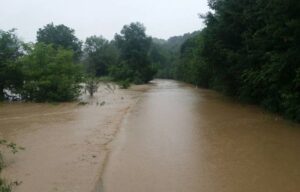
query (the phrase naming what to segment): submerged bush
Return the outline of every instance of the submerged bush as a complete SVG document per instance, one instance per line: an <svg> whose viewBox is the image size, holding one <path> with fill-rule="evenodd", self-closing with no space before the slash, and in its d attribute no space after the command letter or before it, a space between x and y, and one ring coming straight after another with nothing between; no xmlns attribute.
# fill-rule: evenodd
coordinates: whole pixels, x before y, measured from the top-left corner
<svg viewBox="0 0 300 192"><path fill-rule="evenodd" d="M130 81L128 80L121 80L123 81L119 81L117 82L121 89L128 89L130 86Z"/></svg>
<svg viewBox="0 0 300 192"><path fill-rule="evenodd" d="M1 179L0 180L0 192L11 192L12 190L12 185L11 184L7 184L7 182L5 180Z"/></svg>
<svg viewBox="0 0 300 192"><path fill-rule="evenodd" d="M82 80L81 68L79 64L74 63L73 56L73 51L60 48L56 49L52 45L48 45L41 43L35 45L32 49L29 54L23 57L20 62L22 65L22 70L24 74L24 82L21 93L23 99L41 102L46 101L68 101L76 99L80 92L80 83Z"/></svg>
<svg viewBox="0 0 300 192"><path fill-rule="evenodd" d="M9 149L13 154L17 153L20 150L24 150L24 148L22 147L17 146L15 143L10 143L3 139L0 139L0 145L4 147ZM8 183L3 179L0 178L0 192L11 192L12 188L12 186L21 184L18 182ZM5 165L3 157L3 154L0 150L0 174Z"/></svg>
<svg viewBox="0 0 300 192"><path fill-rule="evenodd" d="M93 77L90 77L86 79L85 84L85 90L88 91L89 94L92 98L95 92L96 93L98 89L99 80L98 79Z"/></svg>

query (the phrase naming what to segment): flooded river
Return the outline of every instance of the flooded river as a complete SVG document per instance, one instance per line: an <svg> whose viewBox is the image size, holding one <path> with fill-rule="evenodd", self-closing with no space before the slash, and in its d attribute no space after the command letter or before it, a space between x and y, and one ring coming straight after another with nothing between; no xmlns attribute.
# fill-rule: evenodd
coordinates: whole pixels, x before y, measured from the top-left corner
<svg viewBox="0 0 300 192"><path fill-rule="evenodd" d="M18 181L19 185L13 188L12 192L93 192L98 184L103 171L104 166L109 153L108 145L113 141L123 119L126 115L131 107L135 106L138 100L148 88L148 85L135 86L127 90L119 89L114 85L100 84L98 91L92 98L87 95L83 95L82 99L85 103L80 105L76 102L72 103L22 103L0 103L0 139L4 138L25 148L26 149L15 154L10 153L0 145L0 150L4 157L5 167L1 172L1 179L4 178L9 182Z"/></svg>
<svg viewBox="0 0 300 192"><path fill-rule="evenodd" d="M295 192L300 191L300 126L284 120L274 115L269 114L256 107L236 103L212 91L199 89L175 81L163 80L156 80L149 91L145 93L123 123L122 127L112 147L113 149L104 172L103 181L104 192L223 192Z"/></svg>

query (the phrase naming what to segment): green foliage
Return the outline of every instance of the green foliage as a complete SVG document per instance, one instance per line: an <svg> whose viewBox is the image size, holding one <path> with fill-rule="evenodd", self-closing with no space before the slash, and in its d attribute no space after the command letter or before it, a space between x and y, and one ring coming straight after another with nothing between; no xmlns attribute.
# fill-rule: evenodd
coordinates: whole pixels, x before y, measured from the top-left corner
<svg viewBox="0 0 300 192"><path fill-rule="evenodd" d="M87 38L85 43L84 46L84 55L83 60L85 64L86 70L88 74L98 77L102 76L106 76L109 74L108 69L108 67L116 64L117 62L118 56L118 52L113 42L110 42L102 37L92 36Z"/></svg>
<svg viewBox="0 0 300 192"><path fill-rule="evenodd" d="M120 87L122 89L128 89L130 86L130 81L128 80L120 80L122 81L118 81L117 83Z"/></svg>
<svg viewBox="0 0 300 192"><path fill-rule="evenodd" d="M138 84L141 83L145 83L151 80L155 74L154 68L151 64L149 57L149 52L151 47L152 39L146 35L145 31L145 27L140 23L132 23L129 25L125 25L121 31L121 34L116 34L115 38L115 42L120 52L120 64L115 66L111 67L110 71L112 76L118 80L128 80Z"/></svg>
<svg viewBox="0 0 300 192"><path fill-rule="evenodd" d="M21 86L22 82L22 76L18 66L16 62L18 58L22 55L22 44L15 34L14 31L16 30L4 31L0 30L0 101L5 99L4 89L9 89L13 92L14 92Z"/></svg>
<svg viewBox="0 0 300 192"><path fill-rule="evenodd" d="M80 57L81 53L81 48L82 44L75 35L75 31L72 29L64 25L55 25L52 23L45 25L44 27L39 29L37 33L37 42L42 43L48 44L52 44L56 47L54 48L63 47L64 49L68 49L73 50L74 54L74 58L78 61Z"/></svg>
<svg viewBox="0 0 300 192"><path fill-rule="evenodd" d="M21 150L24 150L25 148L18 146L15 143L9 142L3 139L0 139L0 146L3 146L7 148L14 154ZM11 192L13 186L19 184L18 182L8 183L3 179L0 178L0 192ZM0 174L4 166L3 154L0 150Z"/></svg>
<svg viewBox="0 0 300 192"><path fill-rule="evenodd" d="M97 78L93 77L88 77L87 79L86 77L85 84L85 90L87 90L90 96L93 97L94 93L96 93L98 89L99 80Z"/></svg>
<svg viewBox="0 0 300 192"><path fill-rule="evenodd" d="M126 62L122 62L116 65L110 66L109 70L110 72L110 76L111 76L117 81L125 80L127 79L132 82L134 78L134 71L128 66Z"/></svg>
<svg viewBox="0 0 300 192"><path fill-rule="evenodd" d="M156 77L161 78L179 78L175 76L177 76L179 72L177 69L178 69L178 65L180 65L180 55L181 47L187 40L196 36L200 33L198 31L191 33L187 33L181 36L177 36L171 37L167 40L163 40L155 38L153 38L153 44L150 53L150 57L152 65L156 68L158 72L157 71Z"/></svg>
<svg viewBox="0 0 300 192"><path fill-rule="evenodd" d="M207 26L197 37L190 38L182 45L180 55L180 61L176 66L177 73L177 78L188 82L207 87L213 88L243 101L258 104L273 112L280 113L290 118L300 122L300 85L299 81L300 65L300 35L300 3L296 0L272 0L268 1L258 0L249 0L245 1L235 0L210 0L208 5L214 10L203 17Z"/></svg>
<svg viewBox="0 0 300 192"><path fill-rule="evenodd" d="M73 53L71 50L67 50L60 48L55 49L52 45L47 45L43 43L37 43L33 48L28 55L21 58L20 62L22 66L22 70L24 75L24 82L21 93L22 97L27 100L31 100L40 102L45 101L69 101L77 98L81 88L79 84L82 80L81 67L73 62Z"/></svg>
<svg viewBox="0 0 300 192"><path fill-rule="evenodd" d="M113 80L114 79L110 76L101 76L103 77L99 77L98 80L101 82L107 83L108 82L112 82Z"/></svg>
<svg viewBox="0 0 300 192"><path fill-rule="evenodd" d="M6 184L8 183L4 180L0 178L0 192L11 192L12 190L12 184Z"/></svg>
<svg viewBox="0 0 300 192"><path fill-rule="evenodd" d="M169 51L165 46L165 43L167 42L153 42L150 52L149 56L153 67L157 70L157 72L156 76L160 78L172 78L173 76L172 69L172 65L173 63L171 61L172 55Z"/></svg>
<svg viewBox="0 0 300 192"><path fill-rule="evenodd" d="M0 31L0 100L5 99L4 89L7 93L19 94L23 100L43 101L67 101L76 98L80 89L79 84L81 80L81 74L80 65L74 64L73 53L71 45L75 46L77 39L71 35L73 35L74 31L63 26L53 26L53 24L46 27L44 29L40 29L38 33L38 40L53 44L47 44L42 43L32 44L25 44L19 41L13 30L7 32L3 31ZM63 32L61 37L56 37L54 33L60 28ZM70 47L67 43L63 37L70 39ZM62 46L68 48L68 50L62 48Z"/></svg>
<svg viewBox="0 0 300 192"><path fill-rule="evenodd" d="M14 154L21 150L24 150L24 148L16 145L15 143L9 142L3 139L0 139L0 146L3 146L7 148ZM0 173L4 167L4 163L3 156L2 152L0 150Z"/></svg>
<svg viewBox="0 0 300 192"><path fill-rule="evenodd" d="M176 67L176 78L180 80L195 84L195 85L205 87L209 87L211 75L212 73L211 69L207 63L206 63L204 58L200 55L203 49L203 33L198 33L196 36L192 37L186 41L185 41L181 47L180 54L180 58L178 63Z"/></svg>

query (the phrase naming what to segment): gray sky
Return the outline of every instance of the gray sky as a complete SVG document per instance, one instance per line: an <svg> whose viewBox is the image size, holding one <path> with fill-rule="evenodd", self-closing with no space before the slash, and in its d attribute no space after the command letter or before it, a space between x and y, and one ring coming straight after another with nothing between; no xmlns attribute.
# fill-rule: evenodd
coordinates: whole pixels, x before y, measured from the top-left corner
<svg viewBox="0 0 300 192"><path fill-rule="evenodd" d="M169 38L170 36L179 35L201 29L203 25L202 21L198 18L198 13L205 13L209 10L207 4L207 0L0 0L0 29L5 30L16 28L18 29L17 33L24 41L35 41L37 30L52 21L55 25L64 24L74 29L78 38L82 40L91 35L103 35L105 38L112 39L115 33L119 33L123 25L138 21L143 23L147 29L147 34L159 38Z"/></svg>

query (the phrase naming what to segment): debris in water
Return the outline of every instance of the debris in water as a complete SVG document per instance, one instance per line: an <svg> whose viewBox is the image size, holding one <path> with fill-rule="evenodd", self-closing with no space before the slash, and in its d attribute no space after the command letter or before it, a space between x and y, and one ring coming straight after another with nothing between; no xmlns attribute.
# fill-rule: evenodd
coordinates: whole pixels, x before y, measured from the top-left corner
<svg viewBox="0 0 300 192"><path fill-rule="evenodd" d="M88 103L89 102L81 101L77 104L80 105L87 105Z"/></svg>
<svg viewBox="0 0 300 192"><path fill-rule="evenodd" d="M100 107L101 106L105 105L105 101L104 101L100 103Z"/></svg>

